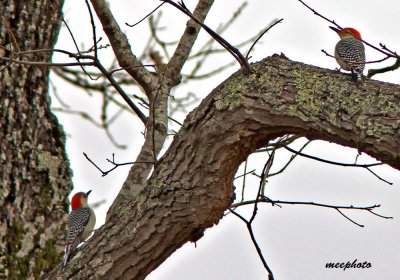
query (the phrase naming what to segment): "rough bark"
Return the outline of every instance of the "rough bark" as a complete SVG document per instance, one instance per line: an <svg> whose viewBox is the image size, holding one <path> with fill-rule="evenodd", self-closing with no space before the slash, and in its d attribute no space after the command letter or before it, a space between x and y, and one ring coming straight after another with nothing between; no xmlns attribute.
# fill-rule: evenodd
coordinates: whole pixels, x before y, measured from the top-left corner
<svg viewBox="0 0 400 280"><path fill-rule="evenodd" d="M199 237L203 230L218 223L233 198L232 180L239 165L248 155L275 137L290 133L301 135L313 139L322 139L359 149L396 168L400 167L399 160L400 86L369 80L362 86L358 86L346 75L292 61L276 55L252 65L253 73L246 75L239 71L218 86L186 119L181 131L177 134L168 150L155 169L147 184L136 200L120 205L107 221L81 249L71 261L64 276L73 279L143 279L177 249L186 242Z"/></svg>
<svg viewBox="0 0 400 280"><path fill-rule="evenodd" d="M0 235L0 279L27 279L38 278L44 273L59 264L62 255L67 208L67 196L72 188L70 171L64 148L65 140L64 134L54 115L50 111L50 102L48 92L48 67L43 67L1 62L0 81ZM62 0L46 1L12 1L2 0L0 6L0 37L1 55L32 61L51 62L51 52L48 51L17 57L16 52L53 48L59 32Z"/></svg>

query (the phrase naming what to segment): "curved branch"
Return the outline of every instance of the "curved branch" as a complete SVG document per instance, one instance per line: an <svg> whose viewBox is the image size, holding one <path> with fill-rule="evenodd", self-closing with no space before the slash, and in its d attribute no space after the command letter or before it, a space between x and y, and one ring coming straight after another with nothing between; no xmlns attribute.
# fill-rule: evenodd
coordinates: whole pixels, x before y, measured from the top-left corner
<svg viewBox="0 0 400 280"><path fill-rule="evenodd" d="M231 204L233 197L232 183L238 167L248 155L269 141L285 134L301 135L313 139L321 139L356 148L396 168L400 168L400 140L398 133L400 122L400 86L374 81L366 81L363 86L358 86L346 75L288 60L284 57L275 55L252 65L253 73L245 75L240 70L218 86L188 117L163 158L159 161L145 187L138 195L135 201L128 201L120 205L114 210L104 226L95 232L94 236L82 246L78 253L67 266L65 277L73 279L143 279L183 244L200 236L205 229L217 223Z"/></svg>
<svg viewBox="0 0 400 280"><path fill-rule="evenodd" d="M392 65L385 67L377 69L369 69L368 72L367 77L370 78L374 75L383 73L396 70L400 67L400 58L397 58L393 65Z"/></svg>

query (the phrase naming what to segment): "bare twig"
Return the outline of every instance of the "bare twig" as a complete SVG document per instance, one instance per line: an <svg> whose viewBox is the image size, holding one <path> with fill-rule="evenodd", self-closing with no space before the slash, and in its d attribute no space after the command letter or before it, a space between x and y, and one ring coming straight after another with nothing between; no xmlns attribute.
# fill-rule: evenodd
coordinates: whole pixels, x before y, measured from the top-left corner
<svg viewBox="0 0 400 280"><path fill-rule="evenodd" d="M273 272L272 271L269 267L264 258L261 250L256 239L252 228L251 221L248 221L234 210L230 208L229 211L240 219L245 223L251 238L252 242L256 249L258 255L263 264L264 268L267 270L268 274L268 279L270 280L274 280Z"/></svg>
<svg viewBox="0 0 400 280"><path fill-rule="evenodd" d="M362 226L355 222L346 216L341 210L357 210L366 211L381 218L388 219L393 219L393 217L388 216L384 216L373 212L373 210L380 207L380 205L360 206L355 206L351 205L347 206L341 205L334 205L311 202L297 201L292 201L272 200L265 196L261 196L256 200L250 200L236 203L232 204L230 208L234 209L242 206L249 205L257 203L269 203L273 205L297 205L314 206L332 209L336 210L347 219L359 226Z"/></svg>
<svg viewBox="0 0 400 280"><path fill-rule="evenodd" d="M381 162L374 163L370 164L362 164L346 163L336 162L324 159L306 154L296 151L287 146L284 148L291 152L299 155L303 157L307 158L326 163L345 167L352 167L365 168L380 180L390 185L394 184L393 183L386 180L381 177L371 170L370 167L379 166L384 164Z"/></svg>
<svg viewBox="0 0 400 280"><path fill-rule="evenodd" d="M308 158L322 162L331 164L336 165L347 167L357 167L366 168L370 167L383 165L383 163L382 162L378 162L369 164L362 164L348 163L344 163L336 162L324 159L299 152L287 146L286 145L285 149L295 154Z"/></svg>
<svg viewBox="0 0 400 280"><path fill-rule="evenodd" d="M379 43L381 44L379 44L382 49L387 51L392 54L396 57L398 57L398 56L397 52L393 51L388 48L387 48L385 44Z"/></svg>
<svg viewBox="0 0 400 280"><path fill-rule="evenodd" d="M368 167L365 168L370 172L376 177L380 180L390 185L393 185L393 183L388 181L384 179L378 175Z"/></svg>
<svg viewBox="0 0 400 280"><path fill-rule="evenodd" d="M98 44L96 37L96 26L95 26L93 14L88 0L85 0L86 5L89 13L91 25L92 27L93 44L94 52L94 56L96 60L98 59L98 55L97 42Z"/></svg>
<svg viewBox="0 0 400 280"><path fill-rule="evenodd" d="M113 77L104 67L98 60L94 60L95 64L95 65L103 74L113 86L115 89L129 106L136 114L141 120L145 125L147 121L147 118L132 101L125 92L122 88L116 81Z"/></svg>
<svg viewBox="0 0 400 280"><path fill-rule="evenodd" d="M371 211L376 208L379 208L381 205L378 204L366 206L358 206L348 205L350 206L342 205L334 205L311 202L297 201L292 201L272 200L265 196L261 196L258 200L258 202L274 204L289 205L300 205L315 206L319 207L336 209L355 210L360 210ZM246 201L232 204L231 207L238 207L247 205L252 204L256 202L256 200L250 200ZM388 219L392 219L392 217L390 217L380 216Z"/></svg>
<svg viewBox="0 0 400 280"><path fill-rule="evenodd" d="M336 209L341 215L354 224L360 227L364 227L364 225L358 223L353 220L343 213L340 209Z"/></svg>
<svg viewBox="0 0 400 280"><path fill-rule="evenodd" d="M80 53L81 55L80 50L73 34L73 33L70 28L68 24L64 18L62 18L62 20L68 31L70 35L72 40L73 40L74 45L79 55Z"/></svg>
<svg viewBox="0 0 400 280"><path fill-rule="evenodd" d="M250 66L248 62L238 49L233 46L218 34L206 25L194 17L193 15L188 9L185 5L183 1L179 2L178 4L174 2L171 0L160 0L167 3L173 6L185 14L193 20L203 28L208 33L232 55L238 61L240 65L246 69L251 72Z"/></svg>
<svg viewBox="0 0 400 280"><path fill-rule="evenodd" d="M257 203L259 199L263 195L261 195L264 191L265 187L266 179L267 178L271 168L274 160L275 150L274 149L268 159L263 168L262 175L260 179L260 182L257 194L257 197L255 201L252 215L249 220L247 220L235 211L233 206L229 208L229 211L239 218L245 223L251 238L252 242L256 249L258 255L268 273L268 279L274 280L273 273L266 261L264 257L256 239L253 231L252 224L256 216L258 211L258 207Z"/></svg>
<svg viewBox="0 0 400 280"><path fill-rule="evenodd" d="M262 37L265 34L276 25L282 22L283 20L283 18L279 19L276 19L270 23L268 27L264 30L254 42L249 49L246 55L246 59L249 60L249 56L253 48Z"/></svg>
<svg viewBox="0 0 400 280"><path fill-rule="evenodd" d="M142 19L135 23L131 25L132 24L125 23L126 25L130 27L134 27L142 22L156 11L163 5L166 3L164 2L159 5L153 10L145 16Z"/></svg>
<svg viewBox="0 0 400 280"><path fill-rule="evenodd" d="M61 63L49 63L47 62L35 61L19 60L6 57L0 57L0 60L7 61L19 64L28 65L44 66L53 67L60 67L79 66L77 67L86 66L94 66L94 63L92 62L81 62Z"/></svg>
<svg viewBox="0 0 400 280"><path fill-rule="evenodd" d="M106 159L108 162L114 165L114 167L106 171L104 171L92 160L89 157L86 153L83 153L84 157L95 167L101 172L103 177L108 175L109 173L113 171L117 168L121 166L127 165L140 164L155 164L152 162L140 162L136 161L134 162L116 163L114 158L114 154L112 154L112 160L108 159Z"/></svg>
<svg viewBox="0 0 400 280"><path fill-rule="evenodd" d="M293 161L297 156L299 154L295 154L293 155L292 155L285 165L278 171L274 173L270 174L269 173L269 177L275 176L282 173ZM300 152L306 148L311 142L311 140L309 140L300 148L299 152ZM283 146L285 148L289 146ZM275 146L279 147L279 145L274 146L277 147Z"/></svg>

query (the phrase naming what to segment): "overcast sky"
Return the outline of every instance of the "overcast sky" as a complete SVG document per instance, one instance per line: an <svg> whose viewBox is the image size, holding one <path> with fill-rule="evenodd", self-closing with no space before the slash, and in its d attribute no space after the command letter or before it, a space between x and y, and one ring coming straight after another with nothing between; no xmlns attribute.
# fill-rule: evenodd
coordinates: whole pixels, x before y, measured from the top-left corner
<svg viewBox="0 0 400 280"><path fill-rule="evenodd" d="M347 220L335 210L306 206L292 206L286 205L281 208L265 204L261 206L254 225L255 234L263 253L277 280L308 279L397 279L400 274L400 245L398 241L400 230L400 188L399 172L387 166L373 168L381 177L393 183L392 187L379 180L366 170L333 166L306 159L298 158L282 175L271 178L267 185L267 194L272 199L294 201L309 201L338 205L367 206L377 204L383 205L375 212L387 216L393 216L394 220L386 220L365 212L355 211L344 211L348 216L365 227L359 227ZM272 29L261 41L253 53L252 62L258 61L267 56L282 52L290 59L325 68L333 69L337 67L335 60L322 53L321 48L331 53L339 37L328 28L329 23L316 16L295 0L278 1L254 0L249 2L241 17L223 37L233 44L239 43L252 36L276 18L284 18L283 22ZM104 178L81 154L85 151L92 159L106 167L106 159L115 153L117 161L121 162L134 160L143 142L143 126L134 116L124 113L111 128L117 142L127 146L126 150L117 149L109 140L103 131L79 117L61 113L57 114L68 136L67 149L74 175L75 192L93 190L90 199L92 203L105 199L106 203L96 209L97 227L103 225L106 212L122 185L130 167L121 167ZM184 245L146 279L152 280L266 279L266 273L252 244L244 224L232 215L228 215L212 228L207 230L204 237L197 242L197 249L190 243ZM364 40L376 45L383 43L393 50L400 51L400 37L397 30L400 5L398 1L384 1L308 0L307 4L344 27L354 27L360 31ZM128 36L134 52L141 52L147 39L148 23L144 22L135 28L127 28L124 23L135 23L161 2L156 0L141 1L113 0L110 5L115 17ZM79 44L91 47L91 28L84 1L66 1L64 15ZM52 75L58 94L71 109L85 111L99 116L101 100L66 84ZM357 154L356 150L316 140L305 149L306 153L323 158L353 164ZM161 35L166 41L177 41L188 18L164 4L161 25L167 28ZM205 97L210 91L240 67L236 65L227 71L205 83L199 82L180 87L173 93L177 96L184 96L189 92L195 92L200 99ZM234 0L218 0L205 21L212 29L226 21L242 1ZM372 268L342 270L325 268L326 262L354 262L371 262ZM71 40L64 27L59 38L57 48L74 51ZM234 60L227 53L212 60L208 66L212 68ZM266 158L260 154L251 157L249 168L261 168ZM374 77L379 80L398 83L399 71ZM253 198L258 182L255 178L248 177L249 199ZM273 170L278 170L290 155L283 152L278 155ZM381 54L367 47L367 61L382 58ZM100 51L101 59L109 63L113 58L108 51ZM364 163L376 162L373 158L363 155L358 160ZM192 11L197 1L186 0L186 4ZM97 30L103 38L102 45L107 42L99 23ZM60 108L59 102L53 97L53 107ZM244 208L239 211L246 215L252 208ZM54 61L66 61L63 57L57 56ZM297 142L293 147L300 147L304 139ZM202 31L201 39L208 39L207 35ZM183 122L184 115L175 116ZM240 186L241 182L236 180L235 185ZM366 69L376 66L369 64Z"/></svg>

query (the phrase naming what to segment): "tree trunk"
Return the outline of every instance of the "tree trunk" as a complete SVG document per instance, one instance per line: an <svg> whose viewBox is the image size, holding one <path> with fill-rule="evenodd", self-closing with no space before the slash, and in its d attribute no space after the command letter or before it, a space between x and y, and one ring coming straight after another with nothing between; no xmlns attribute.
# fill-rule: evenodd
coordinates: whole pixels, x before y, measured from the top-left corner
<svg viewBox="0 0 400 280"><path fill-rule="evenodd" d="M89 241L82 246L80 251L69 263L64 277L70 279L143 279L177 249L187 242L199 238L205 229L217 223L231 203L233 195L232 182L237 168L247 156L273 139L284 134L297 134L313 139L323 139L358 149L396 168L400 167L400 142L398 132L400 121L400 86L368 80L363 86L357 86L348 76L328 70L291 61L284 57L276 55L252 65L253 74L244 74L240 71L233 75L220 85L187 117L181 130L175 137L164 157L160 160L146 186L135 201L129 201L115 209L105 225L99 229Z"/></svg>
<svg viewBox="0 0 400 280"><path fill-rule="evenodd" d="M72 188L71 175L65 151L65 136L57 120L50 110L50 101L48 93L48 85L49 71L48 67L6 62L2 61L0 75L0 141L1 145L0 164L0 279L28 279L37 278L60 263L64 244L66 214L68 209L67 196ZM2 1L0 8L1 17L0 22L0 55L26 61L50 62L52 53L48 51L18 56L17 52L53 48L59 32L63 0L41 1Z"/></svg>

